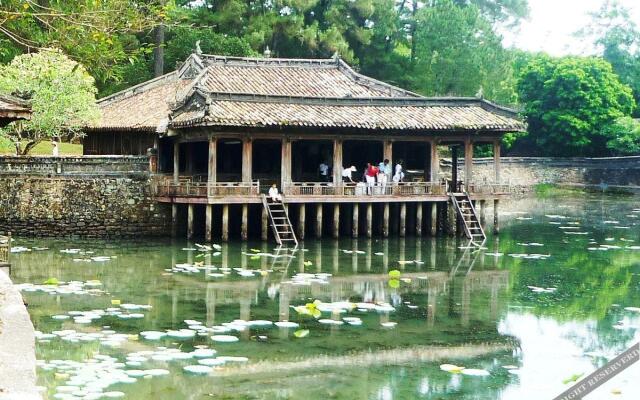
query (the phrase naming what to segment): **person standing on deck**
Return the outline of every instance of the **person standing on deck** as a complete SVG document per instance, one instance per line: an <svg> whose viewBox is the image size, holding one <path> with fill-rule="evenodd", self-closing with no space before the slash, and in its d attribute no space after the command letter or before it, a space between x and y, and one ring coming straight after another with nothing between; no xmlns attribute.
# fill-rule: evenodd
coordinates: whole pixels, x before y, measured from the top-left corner
<svg viewBox="0 0 640 400"><path fill-rule="evenodd" d="M382 192L384 195L385 191L386 185L391 174L391 167L390 163L388 159L384 159L384 161L379 163L378 167L379 171L377 177L378 183L382 188Z"/></svg>
<svg viewBox="0 0 640 400"><path fill-rule="evenodd" d="M367 163L367 167L365 172L365 176L367 184L367 194L372 195L373 193L373 189L375 185L376 181L376 177L378 173L378 168L372 165L370 164L372 163Z"/></svg>
<svg viewBox="0 0 640 400"><path fill-rule="evenodd" d="M319 166L320 181L324 182L328 182L329 180L329 165L322 161Z"/></svg>
<svg viewBox="0 0 640 400"><path fill-rule="evenodd" d="M395 172L393 177L393 181L397 183L402 182L403 182L404 178L403 165L403 161L401 160L396 164L395 168Z"/></svg>

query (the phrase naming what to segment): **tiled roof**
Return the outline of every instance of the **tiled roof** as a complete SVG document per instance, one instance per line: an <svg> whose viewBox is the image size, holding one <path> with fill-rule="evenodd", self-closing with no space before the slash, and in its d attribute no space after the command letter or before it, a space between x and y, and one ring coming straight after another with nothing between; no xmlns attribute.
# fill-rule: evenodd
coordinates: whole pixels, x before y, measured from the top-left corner
<svg viewBox="0 0 640 400"><path fill-rule="evenodd" d="M405 99L401 102L387 99L368 102L343 101L336 99L324 102L310 101L306 103L298 101L296 102L213 100L206 109L189 111L178 115L171 121L173 127L203 126L258 127L303 127L348 128L368 130L421 130L442 131L446 130L501 131L521 131L527 128L522 122L508 116L500 109L490 103L477 99L459 99Z"/></svg>
<svg viewBox="0 0 640 400"><path fill-rule="evenodd" d="M524 130L524 125L516 119L514 113L478 99L427 99L409 91L358 74L340 59L304 60L297 59L243 58L192 54L178 70L98 101L103 116L98 123L87 129L100 130L143 130L163 133L166 129L200 125L246 127L298 126L388 130Z"/></svg>
<svg viewBox="0 0 640 400"><path fill-rule="evenodd" d="M28 101L23 100L13 96L5 95L0 95L0 117L8 122L8 120L23 119L28 119L31 114L31 108Z"/></svg>
<svg viewBox="0 0 640 400"><path fill-rule="evenodd" d="M87 129L92 130L121 130L144 131L162 131L168 121L170 109L169 104L175 100L176 91L180 87L188 84L190 82L177 79L177 75L173 72L166 75L144 83L100 100L98 104L101 111L101 118Z"/></svg>

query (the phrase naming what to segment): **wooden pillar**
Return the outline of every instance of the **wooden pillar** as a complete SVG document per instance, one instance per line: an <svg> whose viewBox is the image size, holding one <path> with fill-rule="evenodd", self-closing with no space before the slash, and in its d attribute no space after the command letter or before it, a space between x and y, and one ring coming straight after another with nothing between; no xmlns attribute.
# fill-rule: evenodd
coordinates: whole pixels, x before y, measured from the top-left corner
<svg viewBox="0 0 640 400"><path fill-rule="evenodd" d="M392 169L393 169L393 142L390 140L384 140L383 145L383 159L388 159Z"/></svg>
<svg viewBox="0 0 640 400"><path fill-rule="evenodd" d="M430 182L438 182L439 178L439 156L437 150L438 141L435 139L430 142Z"/></svg>
<svg viewBox="0 0 640 400"><path fill-rule="evenodd" d="M248 183L252 182L252 142L250 138L246 137L242 139L242 183Z"/></svg>
<svg viewBox="0 0 640 400"><path fill-rule="evenodd" d="M333 216L333 238L335 239L339 238L340 228L340 207L339 203L335 203L334 205Z"/></svg>
<svg viewBox="0 0 640 400"><path fill-rule="evenodd" d="M430 235L432 236L436 236L437 232L438 219L437 210L437 203L432 201L431 206L431 212L430 231Z"/></svg>
<svg viewBox="0 0 640 400"><path fill-rule="evenodd" d="M416 222L415 235L418 237L422 236L422 228L423 208L423 204L422 202L418 202L417 204L416 202L416 215L415 224Z"/></svg>
<svg viewBox="0 0 640 400"><path fill-rule="evenodd" d="M180 158L179 160L180 153L179 148L180 150L180 143L176 140L173 145L173 179L175 184L177 184L179 180L179 172Z"/></svg>
<svg viewBox="0 0 640 400"><path fill-rule="evenodd" d="M206 206L205 219L205 241L207 242L211 242L212 240L212 211L213 206L211 204L207 204Z"/></svg>
<svg viewBox="0 0 640 400"><path fill-rule="evenodd" d="M359 222L359 206L358 202L353 204L352 217L352 237L354 238L358 238Z"/></svg>
<svg viewBox="0 0 640 400"><path fill-rule="evenodd" d="M473 142L470 138L466 138L464 144L465 169L465 188L468 192L471 184L473 180L472 172L473 174Z"/></svg>
<svg viewBox="0 0 640 400"><path fill-rule="evenodd" d="M285 188L291 181L291 141L286 137L282 138L281 167L281 192L285 194Z"/></svg>
<svg viewBox="0 0 640 400"><path fill-rule="evenodd" d="M456 212L452 202L448 202L447 205L447 233L451 236L455 236L456 232L457 223Z"/></svg>
<svg viewBox="0 0 640 400"><path fill-rule="evenodd" d="M343 144L341 139L334 139L333 154L333 181L335 185L339 184L342 180L343 158Z"/></svg>
<svg viewBox="0 0 640 400"><path fill-rule="evenodd" d="M389 236L389 203L385 202L383 206L383 221L382 234L385 238Z"/></svg>
<svg viewBox="0 0 640 400"><path fill-rule="evenodd" d="M500 139L496 139L493 144L494 163L495 175L495 183L500 183L500 160L501 154Z"/></svg>
<svg viewBox="0 0 640 400"><path fill-rule="evenodd" d="M248 203L247 205L246 203L242 205L242 211L241 230L241 239L245 242L248 238Z"/></svg>
<svg viewBox="0 0 640 400"><path fill-rule="evenodd" d="M366 207L366 232L367 238L371 238L372 236L372 214L373 216L372 203L368 202Z"/></svg>
<svg viewBox="0 0 640 400"><path fill-rule="evenodd" d="M209 140L208 166L208 183L215 183L217 180L217 139L213 137L210 137Z"/></svg>
<svg viewBox="0 0 640 400"><path fill-rule="evenodd" d="M299 205L298 222L298 239L300 240L304 240L305 235L306 215L306 205L303 203Z"/></svg>
<svg viewBox="0 0 640 400"><path fill-rule="evenodd" d="M223 205L222 216L222 240L226 242L227 241L229 240L229 207L228 203Z"/></svg>
<svg viewBox="0 0 640 400"><path fill-rule="evenodd" d="M263 206L262 210L261 221L261 238L264 242L268 240L268 218L267 211Z"/></svg>
<svg viewBox="0 0 640 400"><path fill-rule="evenodd" d="M173 203L172 206L171 228L171 235L174 239L177 235L178 213L178 204Z"/></svg>
<svg viewBox="0 0 640 400"><path fill-rule="evenodd" d="M402 202L400 205L400 212L399 219L400 217L399 226L399 235L400 237L404 237L406 233L406 202Z"/></svg>
<svg viewBox="0 0 640 400"><path fill-rule="evenodd" d="M192 204L188 204L188 208L187 227L187 239L190 239L189 240L193 238L194 230L194 205Z"/></svg>
<svg viewBox="0 0 640 400"><path fill-rule="evenodd" d="M483 228L484 229L486 225L486 204L487 204L486 200L481 200L478 202L480 209L480 222Z"/></svg>
<svg viewBox="0 0 640 400"><path fill-rule="evenodd" d="M500 229L499 224L499 200L495 198L494 203L494 211L493 209L494 215L494 231L497 235L498 234Z"/></svg>
<svg viewBox="0 0 640 400"><path fill-rule="evenodd" d="M316 223L315 230L316 238L321 238L322 236L322 220L323 216L322 203L318 203L316 207Z"/></svg>

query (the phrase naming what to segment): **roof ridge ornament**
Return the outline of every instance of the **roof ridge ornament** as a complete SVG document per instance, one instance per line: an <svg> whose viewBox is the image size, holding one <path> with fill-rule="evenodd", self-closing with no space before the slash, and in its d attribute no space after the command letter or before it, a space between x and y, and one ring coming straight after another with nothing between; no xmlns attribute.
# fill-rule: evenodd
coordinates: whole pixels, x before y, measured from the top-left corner
<svg viewBox="0 0 640 400"><path fill-rule="evenodd" d="M338 51L335 51L331 58L336 62L339 62L341 58L341 57Z"/></svg>
<svg viewBox="0 0 640 400"><path fill-rule="evenodd" d="M265 48L264 53L263 51L264 58L271 58L271 50L270 50L268 45L266 45Z"/></svg>
<svg viewBox="0 0 640 400"><path fill-rule="evenodd" d="M195 46L194 53L199 56L202 56L203 54L202 50L200 46L201 40L197 40L195 44Z"/></svg>

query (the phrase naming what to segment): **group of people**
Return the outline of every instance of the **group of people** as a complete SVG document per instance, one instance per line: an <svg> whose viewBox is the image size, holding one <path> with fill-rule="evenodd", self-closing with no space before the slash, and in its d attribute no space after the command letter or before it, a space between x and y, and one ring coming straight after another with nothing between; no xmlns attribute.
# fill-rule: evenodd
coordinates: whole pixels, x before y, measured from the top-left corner
<svg viewBox="0 0 640 400"><path fill-rule="evenodd" d="M403 169L403 161L401 160L396 164L392 175L392 168L389 160L385 159L377 165L367 163L366 167L363 173L363 177L361 182L366 183L367 190L367 194L373 194L373 187L377 185L384 188L389 180L390 179L396 183L403 182L405 175ZM344 182L356 183L353 179L353 173L357 171L356 167L353 166L343 169L342 176Z"/></svg>

